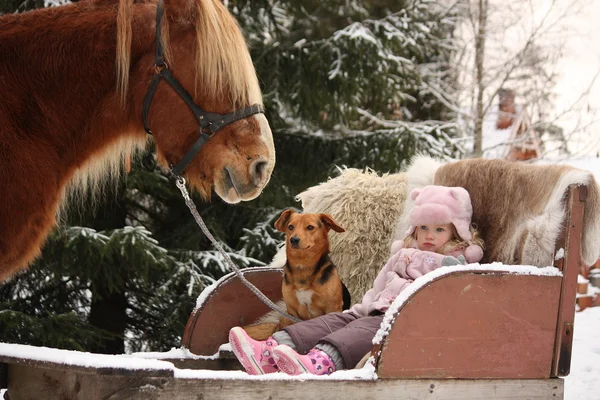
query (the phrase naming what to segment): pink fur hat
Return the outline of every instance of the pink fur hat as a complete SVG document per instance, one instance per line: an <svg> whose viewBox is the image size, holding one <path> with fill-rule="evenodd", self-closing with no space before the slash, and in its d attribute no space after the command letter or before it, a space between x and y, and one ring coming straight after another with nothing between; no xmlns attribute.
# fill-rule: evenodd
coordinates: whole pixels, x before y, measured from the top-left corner
<svg viewBox="0 0 600 400"><path fill-rule="evenodd" d="M439 224L452 223L461 239L465 240L470 244L465 251L465 258L470 262L476 262L482 259L483 253L481 247L470 243L472 236L470 229L473 210L469 193L463 187L450 187L430 185L423 188L418 188L413 190L410 195L412 200L414 200L414 206L409 215L410 228L406 232L407 236L412 234L418 225Z"/></svg>

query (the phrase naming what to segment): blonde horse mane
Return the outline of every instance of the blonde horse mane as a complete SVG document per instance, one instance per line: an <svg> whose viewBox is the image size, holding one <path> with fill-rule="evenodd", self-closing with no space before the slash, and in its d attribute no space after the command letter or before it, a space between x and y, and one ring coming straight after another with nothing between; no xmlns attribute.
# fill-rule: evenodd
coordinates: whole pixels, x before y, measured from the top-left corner
<svg viewBox="0 0 600 400"><path fill-rule="evenodd" d="M245 39L237 22L220 0L189 0L195 2L196 8L195 13L190 13L195 20L196 36L196 87L202 87L207 97L214 98L226 96L231 101L233 109L255 104L262 104L262 97L258 81ZM117 77L117 87L123 101L126 97L129 80L129 74L132 33L132 12L134 0L120 0L117 15L117 53L116 57ZM163 18L161 28L163 48L168 62L169 58L168 18Z"/></svg>

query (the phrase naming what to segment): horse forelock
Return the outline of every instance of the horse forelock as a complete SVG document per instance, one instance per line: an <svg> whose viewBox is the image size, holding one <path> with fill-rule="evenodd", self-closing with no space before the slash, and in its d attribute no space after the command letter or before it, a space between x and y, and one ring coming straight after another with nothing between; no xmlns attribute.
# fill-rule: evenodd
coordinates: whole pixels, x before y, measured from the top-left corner
<svg viewBox="0 0 600 400"><path fill-rule="evenodd" d="M230 100L234 108L255 104L262 104L262 98L256 74L245 39L237 22L233 16L219 0L196 0L197 11L196 16L196 64L198 75L198 80L202 87L208 89L212 98L216 98L226 95Z"/></svg>
<svg viewBox="0 0 600 400"><path fill-rule="evenodd" d="M219 0L189 0L195 4L195 10L191 10L188 15L191 20L186 22L194 24L196 41L195 46L195 66L196 92L200 86L203 94L211 99L225 98L231 102L232 110L253 104L262 104L262 97L254 66L245 39L237 22L233 16ZM131 56L133 6L134 0L119 0L117 19L117 55L116 59L117 75L117 85L123 102L127 94ZM169 28L169 19L165 17L162 19L161 36L161 43L168 63L170 59ZM173 7L181 6L184 2L167 5Z"/></svg>

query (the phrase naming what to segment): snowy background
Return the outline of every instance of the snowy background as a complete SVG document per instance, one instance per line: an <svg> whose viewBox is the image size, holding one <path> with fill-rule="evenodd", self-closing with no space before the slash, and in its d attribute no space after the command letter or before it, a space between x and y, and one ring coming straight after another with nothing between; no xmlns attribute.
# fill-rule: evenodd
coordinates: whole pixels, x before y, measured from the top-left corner
<svg viewBox="0 0 600 400"><path fill-rule="evenodd" d="M586 310L576 313L575 318L573 351L570 374L565 380L565 399L578 400L595 400L600 399L600 307L584 309Z"/></svg>

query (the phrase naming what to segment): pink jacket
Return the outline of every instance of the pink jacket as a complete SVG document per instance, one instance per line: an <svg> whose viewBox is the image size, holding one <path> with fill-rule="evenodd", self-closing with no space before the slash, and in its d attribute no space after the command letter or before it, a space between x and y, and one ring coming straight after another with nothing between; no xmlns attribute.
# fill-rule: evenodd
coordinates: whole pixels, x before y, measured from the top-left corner
<svg viewBox="0 0 600 400"><path fill-rule="evenodd" d="M349 311L354 313L361 317L367 316L373 311L377 310L383 312L387 310L397 295L412 283L415 279L428 273L440 267L443 258L449 256L442 254L420 250L413 248L402 248L403 242L399 240L392 245L392 254L384 267L377 276L372 287L363 297L361 302L352 307ZM461 254L460 251L450 254L455 257Z"/></svg>

